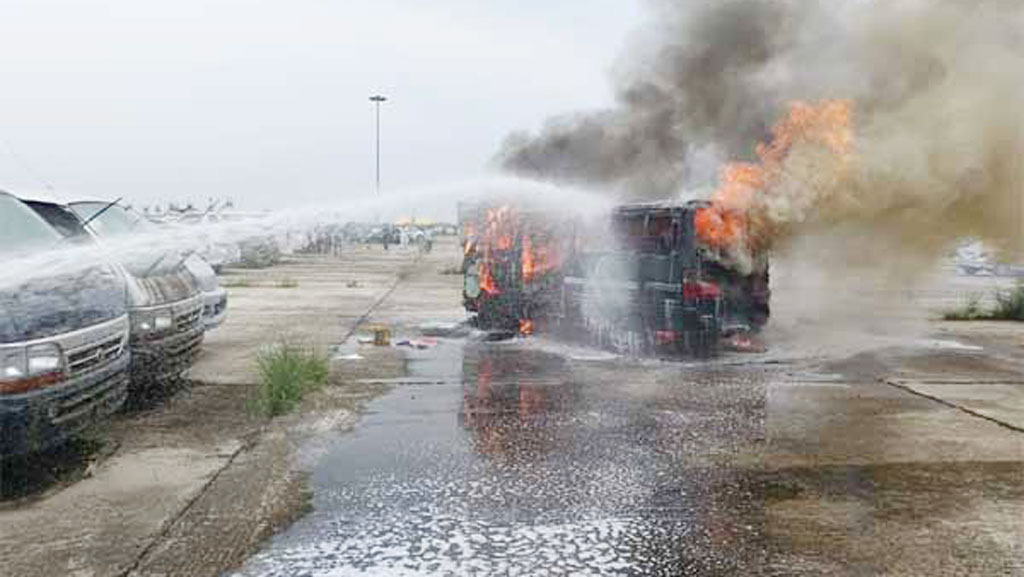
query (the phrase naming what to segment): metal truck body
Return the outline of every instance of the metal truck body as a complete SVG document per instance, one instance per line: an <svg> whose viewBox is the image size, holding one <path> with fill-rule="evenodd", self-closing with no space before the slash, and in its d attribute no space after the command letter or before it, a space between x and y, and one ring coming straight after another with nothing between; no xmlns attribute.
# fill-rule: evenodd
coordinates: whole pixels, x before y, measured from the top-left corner
<svg viewBox="0 0 1024 577"><path fill-rule="evenodd" d="M460 205L460 222L463 232L465 288L463 296L466 309L476 313L478 326L491 331L546 332L631 354L674 355L678 354L707 355L716 351L723 339L747 339L763 327L769 315L768 260L766 253L754 252L742 267L699 239L695 229L695 215L709 206L708 202L623 205L614 210L609 221L596 226L571 219L523 211L508 206Z"/></svg>
<svg viewBox="0 0 1024 577"><path fill-rule="evenodd" d="M697 212L710 204L694 200L687 203L641 204L620 206L612 213L612 243L603 249L589 250L594 243L579 243L584 248L575 255L574 265L565 275L562 313L568 326L584 329L598 345L636 354L684 354L707 355L715 352L723 339L746 338L760 330L769 318L768 260L766 253L752 254L747 271L730 262L727 257L699 240L694 223Z"/></svg>

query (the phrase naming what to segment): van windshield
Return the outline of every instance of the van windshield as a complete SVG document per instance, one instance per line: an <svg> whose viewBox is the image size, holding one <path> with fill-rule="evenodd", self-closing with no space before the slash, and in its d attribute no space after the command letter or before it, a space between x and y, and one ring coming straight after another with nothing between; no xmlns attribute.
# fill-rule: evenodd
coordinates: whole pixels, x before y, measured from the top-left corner
<svg viewBox="0 0 1024 577"><path fill-rule="evenodd" d="M0 253L8 254L18 252L24 252L51 246L60 241L61 236L54 230L39 216L29 208L15 198L0 193Z"/></svg>
<svg viewBox="0 0 1024 577"><path fill-rule="evenodd" d="M123 207L116 205L111 206L107 203L99 202L79 202L68 205L83 221L88 221L91 228L101 237L111 237L144 232L152 230L152 225L141 216ZM100 211L104 211L92 221L91 218Z"/></svg>
<svg viewBox="0 0 1024 577"><path fill-rule="evenodd" d="M52 227L65 238L77 243L88 244L93 242L92 238L87 232L82 223L74 213L58 205L45 202L25 201L26 205L45 220Z"/></svg>

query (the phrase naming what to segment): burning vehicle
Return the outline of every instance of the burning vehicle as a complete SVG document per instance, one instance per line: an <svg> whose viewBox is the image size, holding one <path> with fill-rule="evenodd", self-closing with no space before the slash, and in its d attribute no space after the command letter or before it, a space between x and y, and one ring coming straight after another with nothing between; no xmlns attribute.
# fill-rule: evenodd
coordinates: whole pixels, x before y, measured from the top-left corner
<svg viewBox="0 0 1024 577"><path fill-rule="evenodd" d="M768 252L747 247L738 252L732 243L744 221L722 217L722 208L706 201L623 205L614 210L609 223L596 227L577 220L518 209L512 206L460 205L464 253L464 306L475 314L478 327L501 334L545 332L633 355L705 355L714 353L723 342L739 349L756 349L755 337L769 318Z"/></svg>
<svg viewBox="0 0 1024 577"><path fill-rule="evenodd" d="M140 400L157 389L174 384L193 363L199 352L205 331L203 286L190 271L187 261L195 255L157 250L127 257L119 263L127 286L130 322L131 376L130 393ZM93 237L100 240L110 240L127 235L152 232L155 226L139 215L115 202L89 201L71 202L65 205L41 200L27 200L27 204L67 238L77 238L81 242L93 242Z"/></svg>
<svg viewBox="0 0 1024 577"><path fill-rule="evenodd" d="M476 322L480 328L499 332L531 334L549 319L557 316L563 279L563 257L571 257L575 222L561 222L540 211L529 211L509 205L491 206L483 204L459 204L459 219L462 231L464 284L463 299L466 310L476 313Z"/></svg>
<svg viewBox="0 0 1024 577"><path fill-rule="evenodd" d="M129 318L126 306L126 290L124 278L110 266L98 265L77 272L48 275L13 287L0 289L0 452L0 458L38 451L55 445L94 422L117 410L127 397L129 358ZM56 247L61 241L61 235L28 207L9 194L0 192L0 257L6 261Z"/></svg>

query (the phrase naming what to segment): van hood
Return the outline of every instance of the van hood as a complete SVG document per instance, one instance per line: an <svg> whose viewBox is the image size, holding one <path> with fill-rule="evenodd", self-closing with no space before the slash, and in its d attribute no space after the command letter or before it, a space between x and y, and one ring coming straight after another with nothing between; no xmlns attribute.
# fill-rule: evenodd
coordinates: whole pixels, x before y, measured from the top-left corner
<svg viewBox="0 0 1024 577"><path fill-rule="evenodd" d="M37 279L10 289L0 291L0 344L8 344L49 337L85 328L123 316L126 312L126 292L124 280L119 273L109 266L98 266L71 274L62 274Z"/></svg>
<svg viewBox="0 0 1024 577"><path fill-rule="evenodd" d="M134 276L130 270L125 270L125 275L127 279L130 306L134 308L153 307L173 303L199 294L201 290L198 282L184 266L180 265L174 268L145 276Z"/></svg>

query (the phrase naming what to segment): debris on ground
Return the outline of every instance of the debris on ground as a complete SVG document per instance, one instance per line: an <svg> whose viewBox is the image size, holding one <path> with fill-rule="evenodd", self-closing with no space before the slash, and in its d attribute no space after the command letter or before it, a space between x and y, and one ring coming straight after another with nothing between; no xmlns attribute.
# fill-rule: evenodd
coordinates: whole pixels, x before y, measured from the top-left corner
<svg viewBox="0 0 1024 577"><path fill-rule="evenodd" d="M448 338L461 338L467 336L470 332L470 328L466 322L430 322L421 324L417 327L418 331L425 337Z"/></svg>
<svg viewBox="0 0 1024 577"><path fill-rule="evenodd" d="M424 350L437 345L437 339L427 338L429 339L418 339L420 340L404 339L396 342L396 346L404 346Z"/></svg>

